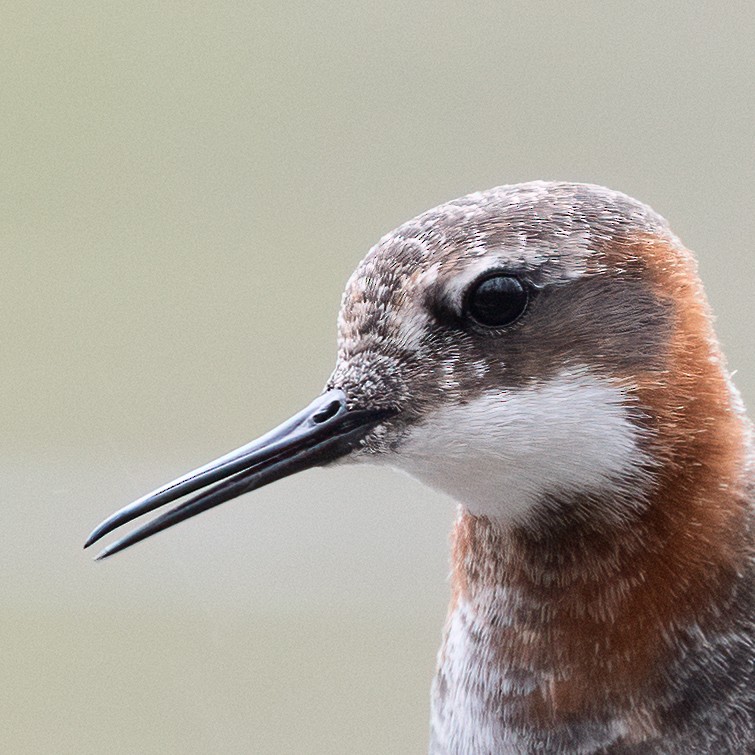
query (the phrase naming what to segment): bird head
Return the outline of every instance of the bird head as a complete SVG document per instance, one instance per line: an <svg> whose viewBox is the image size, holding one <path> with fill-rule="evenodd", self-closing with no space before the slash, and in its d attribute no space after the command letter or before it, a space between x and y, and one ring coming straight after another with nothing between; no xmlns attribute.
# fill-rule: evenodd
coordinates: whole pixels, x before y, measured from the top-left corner
<svg viewBox="0 0 755 755"><path fill-rule="evenodd" d="M653 210L621 193L586 184L535 182L495 188L446 203L415 218L383 237L361 262L347 284L338 317L338 360L324 392L307 408L265 436L161 488L113 515L92 533L88 544L137 516L193 493L192 497L105 549L104 556L231 498L308 467L339 462L369 462L396 466L458 500L469 512L506 526L555 520L575 500L592 502L578 514L608 521L623 520L651 494L665 470L696 461L688 432L712 432L705 440L723 461L737 445L736 399L728 382L692 256ZM730 422L713 421L728 414Z"/></svg>

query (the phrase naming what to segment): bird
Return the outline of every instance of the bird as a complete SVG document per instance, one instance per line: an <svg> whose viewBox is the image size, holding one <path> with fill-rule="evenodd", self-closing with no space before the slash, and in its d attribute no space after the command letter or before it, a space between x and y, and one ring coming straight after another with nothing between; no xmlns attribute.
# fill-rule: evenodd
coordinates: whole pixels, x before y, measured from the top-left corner
<svg viewBox="0 0 755 755"><path fill-rule="evenodd" d="M754 525L755 480L752 426L725 364L695 258L656 211L625 194L596 185L559 181L531 181L473 193L430 209L385 235L362 260L347 283L339 312L337 362L322 394L298 414L260 438L148 494L109 517L90 534L86 547L137 517L181 500L101 551L100 559L244 493L314 466L365 463L397 468L456 500L458 507L451 540L450 602L431 692L429 750L432 755L521 753L746 753L754 749L755 685L753 677L755 592Z"/></svg>

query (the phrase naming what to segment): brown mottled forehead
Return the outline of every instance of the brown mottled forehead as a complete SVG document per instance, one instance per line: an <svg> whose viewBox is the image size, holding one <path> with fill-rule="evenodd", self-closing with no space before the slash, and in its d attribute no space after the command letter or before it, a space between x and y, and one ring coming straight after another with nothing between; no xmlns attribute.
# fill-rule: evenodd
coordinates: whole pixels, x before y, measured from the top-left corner
<svg viewBox="0 0 755 755"><path fill-rule="evenodd" d="M636 262L637 238L671 236L665 221L647 206L619 192L593 185L539 181L499 187L465 196L434 208L403 224L385 236L368 253L351 278L345 291L340 322L342 338L350 339L376 329L385 318L388 308L406 304L405 298L417 293L417 284L431 285L435 279L446 282L462 271L495 267L529 275L537 283L545 284L573 279Z"/></svg>
<svg viewBox="0 0 755 755"><path fill-rule="evenodd" d="M437 262L473 258L493 253L500 254L502 260L526 269L548 268L555 273L581 268L587 259L605 257L614 246L630 242L639 235L662 234L668 230L665 221L647 206L623 194L598 186L563 183L533 182L525 184L503 186L465 196L434 208L403 224L382 238L366 257L356 275L376 269L384 273L394 268L403 274Z"/></svg>

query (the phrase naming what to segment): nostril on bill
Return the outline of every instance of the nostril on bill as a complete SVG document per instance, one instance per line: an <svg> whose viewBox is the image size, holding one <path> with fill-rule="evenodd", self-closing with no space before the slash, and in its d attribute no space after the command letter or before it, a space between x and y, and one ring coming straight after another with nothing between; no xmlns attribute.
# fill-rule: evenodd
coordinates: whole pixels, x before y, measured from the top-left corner
<svg viewBox="0 0 755 755"><path fill-rule="evenodd" d="M329 404L312 416L312 421L319 424L327 421L336 415L341 407L341 403L338 401L331 401Z"/></svg>

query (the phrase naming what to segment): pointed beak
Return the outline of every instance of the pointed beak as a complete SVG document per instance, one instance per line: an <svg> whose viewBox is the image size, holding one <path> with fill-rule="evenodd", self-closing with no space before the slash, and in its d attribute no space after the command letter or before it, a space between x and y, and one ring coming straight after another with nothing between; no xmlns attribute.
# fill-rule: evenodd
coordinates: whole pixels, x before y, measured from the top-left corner
<svg viewBox="0 0 755 755"><path fill-rule="evenodd" d="M345 393L338 388L324 393L298 414L258 439L153 491L113 514L94 529L83 547L88 547L122 525L192 493L197 493L159 515L108 546L97 556L98 560L114 554L154 534L229 500L310 467L324 465L353 451L371 428L396 412L389 409L348 409Z"/></svg>

